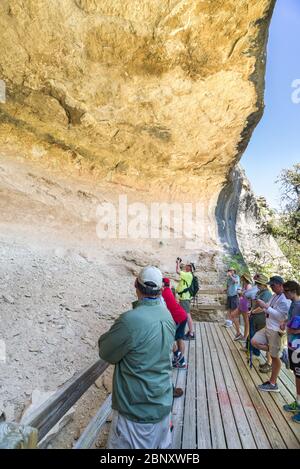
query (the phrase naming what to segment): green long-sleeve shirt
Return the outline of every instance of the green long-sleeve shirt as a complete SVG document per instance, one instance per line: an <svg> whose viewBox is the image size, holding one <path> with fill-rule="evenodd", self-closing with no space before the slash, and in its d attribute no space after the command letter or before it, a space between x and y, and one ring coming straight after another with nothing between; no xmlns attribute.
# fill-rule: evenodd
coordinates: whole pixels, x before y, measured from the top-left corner
<svg viewBox="0 0 300 469"><path fill-rule="evenodd" d="M155 423L160 421L171 411L172 401L172 377L171 356L175 333L175 324L169 312L159 299L143 299L136 308L124 313L118 318L109 331L101 336L99 340L99 354L102 359L115 365L113 381L112 407L130 420L146 423Z"/></svg>

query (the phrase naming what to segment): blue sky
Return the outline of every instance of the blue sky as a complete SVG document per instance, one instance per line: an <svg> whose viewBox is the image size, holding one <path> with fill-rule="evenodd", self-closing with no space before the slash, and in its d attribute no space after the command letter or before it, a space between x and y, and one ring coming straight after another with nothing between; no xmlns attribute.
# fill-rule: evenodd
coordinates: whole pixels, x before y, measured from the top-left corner
<svg viewBox="0 0 300 469"><path fill-rule="evenodd" d="M291 167L294 163L300 163L300 104L293 103L292 94L296 91L292 87L293 80L298 79L300 83L300 0L277 0L273 17L271 22L268 46L265 100L265 111L262 119L256 128L249 145L241 159L241 163L246 172L256 196L264 196L272 207L278 208L280 204L280 186L275 182L282 169Z"/></svg>

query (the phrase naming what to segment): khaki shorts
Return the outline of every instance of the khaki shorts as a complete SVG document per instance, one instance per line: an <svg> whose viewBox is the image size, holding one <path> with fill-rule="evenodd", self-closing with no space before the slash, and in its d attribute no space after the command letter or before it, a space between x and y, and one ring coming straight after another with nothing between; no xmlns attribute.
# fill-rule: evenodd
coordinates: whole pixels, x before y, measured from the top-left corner
<svg viewBox="0 0 300 469"><path fill-rule="evenodd" d="M276 331L271 330L266 328L264 328L255 333L252 339L253 340L262 345L269 345L269 352L272 358L280 358L281 352L284 344L285 334L282 334Z"/></svg>

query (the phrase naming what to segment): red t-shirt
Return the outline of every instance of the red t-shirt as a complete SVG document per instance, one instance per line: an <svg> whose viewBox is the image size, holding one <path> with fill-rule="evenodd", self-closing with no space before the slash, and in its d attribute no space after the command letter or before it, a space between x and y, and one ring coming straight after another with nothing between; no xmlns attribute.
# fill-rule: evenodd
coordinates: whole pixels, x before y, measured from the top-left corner
<svg viewBox="0 0 300 469"><path fill-rule="evenodd" d="M162 292L162 296L165 302L167 307L171 314L175 322L178 324L186 320L187 318L187 314L186 312L180 305L176 300L170 288L169 287L165 287Z"/></svg>

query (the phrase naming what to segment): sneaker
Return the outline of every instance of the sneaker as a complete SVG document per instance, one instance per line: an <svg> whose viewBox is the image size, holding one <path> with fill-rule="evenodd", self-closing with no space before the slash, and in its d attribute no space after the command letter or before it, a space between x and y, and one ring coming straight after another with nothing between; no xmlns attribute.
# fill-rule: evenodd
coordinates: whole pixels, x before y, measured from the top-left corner
<svg viewBox="0 0 300 469"><path fill-rule="evenodd" d="M178 398L182 396L183 394L183 389L181 388L173 388L173 398Z"/></svg>
<svg viewBox="0 0 300 469"><path fill-rule="evenodd" d="M300 412L300 406L297 402L297 401L292 402L294 403L284 405L283 408L286 412Z"/></svg>
<svg viewBox="0 0 300 469"><path fill-rule="evenodd" d="M269 382L271 381L268 381L258 386L258 388L260 391L271 392L276 392L276 393L280 392L277 384L274 385Z"/></svg>
<svg viewBox="0 0 300 469"><path fill-rule="evenodd" d="M193 334L188 333L184 335L183 340L195 340L195 335Z"/></svg>
<svg viewBox="0 0 300 469"><path fill-rule="evenodd" d="M176 364L173 365L173 368L180 369L187 369L188 366L186 362L184 361L177 361Z"/></svg>
<svg viewBox="0 0 300 469"><path fill-rule="evenodd" d="M223 323L223 327L228 328L232 327L233 326L233 322L230 320L226 320L224 324Z"/></svg>
<svg viewBox="0 0 300 469"><path fill-rule="evenodd" d="M173 357L172 361L177 361L179 360L181 356L181 352L178 351L173 353Z"/></svg>
<svg viewBox="0 0 300 469"><path fill-rule="evenodd" d="M272 366L267 363L263 363L265 364L259 365L259 372L262 373L268 373L272 371Z"/></svg>
<svg viewBox="0 0 300 469"><path fill-rule="evenodd" d="M286 369L290 369L290 365L288 353L288 349L286 348L284 348L282 352L282 357L281 355L280 359L285 365Z"/></svg>
<svg viewBox="0 0 300 469"><path fill-rule="evenodd" d="M234 339L234 341L237 341L244 340L244 338L242 334L238 334L240 335L236 335Z"/></svg>
<svg viewBox="0 0 300 469"><path fill-rule="evenodd" d="M297 414L292 417L292 421L296 423L300 424L300 413Z"/></svg>

